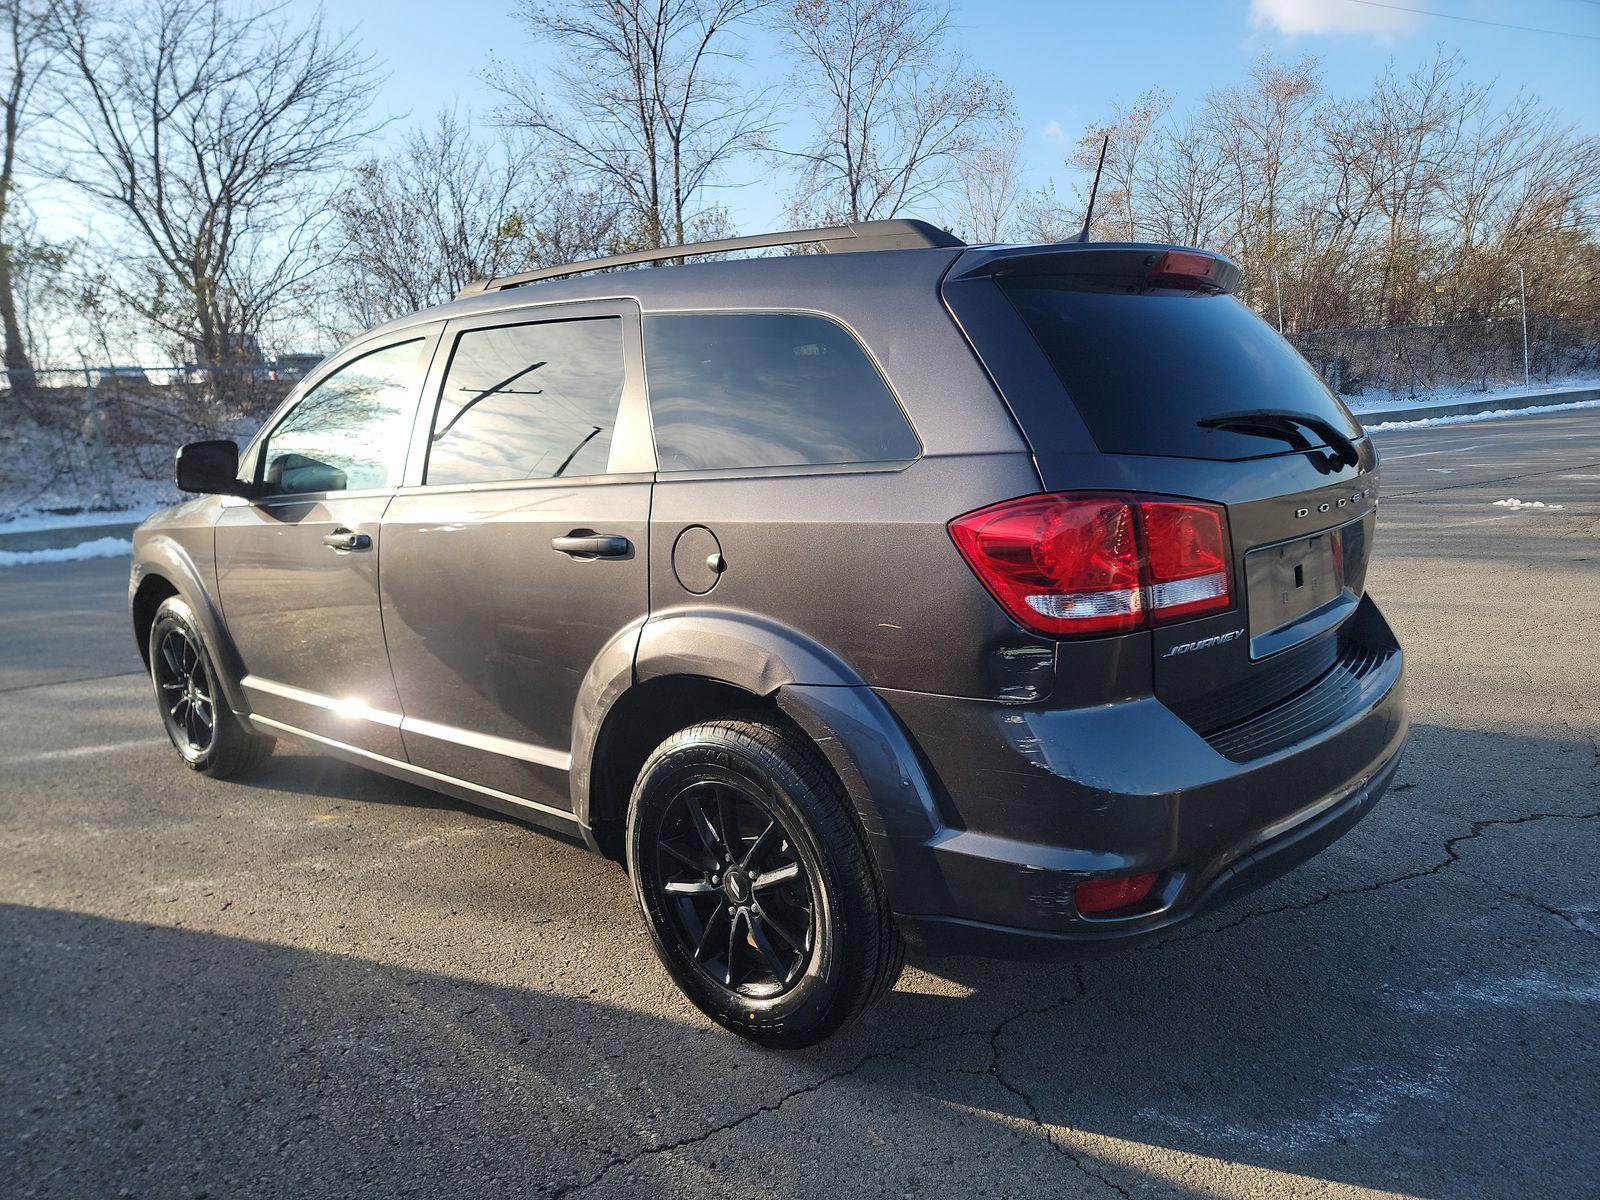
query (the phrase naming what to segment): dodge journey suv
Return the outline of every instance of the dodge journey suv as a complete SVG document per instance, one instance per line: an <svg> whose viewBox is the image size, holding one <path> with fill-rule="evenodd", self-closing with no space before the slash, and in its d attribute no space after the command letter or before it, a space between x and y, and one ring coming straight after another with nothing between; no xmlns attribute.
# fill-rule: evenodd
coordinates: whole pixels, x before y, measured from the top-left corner
<svg viewBox="0 0 1600 1200"><path fill-rule="evenodd" d="M167 732L188 767L221 778L253 767L282 736L572 837L624 864L662 964L713 1020L766 1045L803 1046L855 1019L895 982L906 952L1048 957L1131 943L1171 927L1303 861L1361 820L1391 780L1406 734L1401 649L1364 587L1378 499L1377 453L1349 413L1289 344L1235 298L1237 266L1206 251L1138 243L970 247L921 222L889 220L621 256L476 283L451 303L376 328L311 371L249 445L199 441L178 452L177 485L200 496L151 517L135 535L131 613ZM680 262L795 242L828 252Z"/></svg>

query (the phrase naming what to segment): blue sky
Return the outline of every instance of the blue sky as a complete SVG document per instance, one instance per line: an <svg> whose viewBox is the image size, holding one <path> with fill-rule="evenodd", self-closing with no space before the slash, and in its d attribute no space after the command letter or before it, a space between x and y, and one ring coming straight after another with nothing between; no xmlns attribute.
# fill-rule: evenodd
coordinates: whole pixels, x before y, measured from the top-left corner
<svg viewBox="0 0 1600 1200"><path fill-rule="evenodd" d="M975 64L996 74L1012 88L1026 136L1024 160L1030 187L1054 177L1068 195L1076 177L1061 165L1086 124L1105 114L1113 101L1129 102L1154 85L1170 93L1178 110L1192 106L1208 89L1240 82L1250 62L1264 53L1291 60L1310 53L1322 59L1327 87L1337 95L1361 92L1391 56L1402 68L1430 58L1439 43L1463 53L1470 77L1508 95L1521 86L1536 92L1587 134L1600 133L1600 0L1300 0L957 0L954 10L962 47ZM390 74L379 98L379 110L399 118L390 131L430 119L441 107L458 106L486 116L495 101L477 77L492 52L534 71L544 56L511 14L515 0L335 0L325 7L329 24L351 30ZM736 223L747 232L781 222L782 196L758 182L725 193ZM751 68L770 80L784 73L767 39L757 35L747 47ZM292 0L291 9L314 12L314 0ZM1497 22L1551 32L1534 32L1481 22ZM1416 15L1396 8L1426 9L1437 15Z"/></svg>

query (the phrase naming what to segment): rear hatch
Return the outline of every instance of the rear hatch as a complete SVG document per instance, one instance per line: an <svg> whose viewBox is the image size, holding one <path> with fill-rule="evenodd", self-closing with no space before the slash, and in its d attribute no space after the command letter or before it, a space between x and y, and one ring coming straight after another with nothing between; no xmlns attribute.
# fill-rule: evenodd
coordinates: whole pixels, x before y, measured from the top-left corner
<svg viewBox="0 0 1600 1200"><path fill-rule="evenodd" d="M1223 507L1230 536L1233 603L1226 612L1156 626L1150 631L1153 692L1222 751L1238 758L1270 753L1357 703L1386 654L1380 621L1360 620L1377 498L1376 454L1359 424L1291 345L1232 295L1238 268L1215 255L1155 246L1090 244L978 254L958 262L945 283L946 299L998 384L1034 451L1046 491L1106 491L1203 501Z"/></svg>

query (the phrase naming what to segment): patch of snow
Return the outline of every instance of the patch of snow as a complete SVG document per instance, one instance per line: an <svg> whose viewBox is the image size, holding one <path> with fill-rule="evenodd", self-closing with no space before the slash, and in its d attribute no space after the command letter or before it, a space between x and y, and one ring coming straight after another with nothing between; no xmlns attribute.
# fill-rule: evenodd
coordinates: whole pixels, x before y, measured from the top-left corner
<svg viewBox="0 0 1600 1200"><path fill-rule="evenodd" d="M1167 1109L1145 1108L1138 1111L1139 1118L1213 1143L1247 1148L1258 1153L1303 1153L1327 1146L1348 1144L1385 1122L1409 1117L1416 1105L1445 1098L1453 1089L1454 1052L1433 1053L1427 1064L1411 1069L1361 1069L1353 1065L1339 1072L1338 1086L1349 1096L1329 1095L1333 1088L1323 1088L1321 1104L1315 1112L1303 1117L1282 1117L1258 1123L1246 1124L1180 1116Z"/></svg>
<svg viewBox="0 0 1600 1200"><path fill-rule="evenodd" d="M126 557L131 555L132 542L126 538L103 537L68 547L20 551L0 551L0 568L47 563L65 562L104 558Z"/></svg>
<svg viewBox="0 0 1600 1200"><path fill-rule="evenodd" d="M1462 387L1437 390L1415 396L1384 391L1370 391L1354 397L1343 397L1346 404L1357 415L1364 411L1414 407L1422 409L1439 405L1533 393L1540 394L1579 390L1600 386L1600 375L1587 374L1567 377L1530 387L1518 382L1481 389Z"/></svg>
<svg viewBox="0 0 1600 1200"><path fill-rule="evenodd" d="M1493 502L1494 506L1510 508L1514 510L1529 509L1561 509L1564 505L1558 504L1547 504L1541 501L1525 501L1515 498L1508 498Z"/></svg>
<svg viewBox="0 0 1600 1200"><path fill-rule="evenodd" d="M11 519L0 519L0 535L90 526L140 523L163 504L151 502L134 507L106 510L87 509L69 513L37 510Z"/></svg>
<svg viewBox="0 0 1600 1200"><path fill-rule="evenodd" d="M1421 1013L1438 1011L1461 1012L1480 1007L1525 1009L1547 1004L1563 1003L1593 1006L1600 1005L1600 981L1593 979L1558 979L1540 970L1520 975L1488 978L1475 982L1461 982L1444 989L1387 997L1391 1004L1406 1011Z"/></svg>
<svg viewBox="0 0 1600 1200"><path fill-rule="evenodd" d="M1396 421L1386 421L1364 426L1365 432L1370 433L1473 423L1517 417L1595 408L1600 406L1600 400L1582 401L1520 409L1496 410L1480 413Z"/></svg>

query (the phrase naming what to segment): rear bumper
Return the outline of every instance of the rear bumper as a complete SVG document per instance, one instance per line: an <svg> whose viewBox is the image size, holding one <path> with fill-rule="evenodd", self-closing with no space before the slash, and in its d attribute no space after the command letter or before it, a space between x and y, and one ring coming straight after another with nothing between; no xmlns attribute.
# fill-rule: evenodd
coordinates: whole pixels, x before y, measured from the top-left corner
<svg viewBox="0 0 1600 1200"><path fill-rule="evenodd" d="M895 845L890 899L908 940L926 954L964 953L998 957L1057 957L1142 941L1276 877L1325 848L1371 811L1394 775L1407 733L1403 657L1374 607L1365 623L1392 648L1357 705L1317 733L1249 762L1230 759L1153 697L1075 709L1011 705L881 691L920 752L938 811L937 827L920 846ZM1141 907L1115 916L1084 917L1073 902L1074 888L1088 878L1158 872L1157 890Z"/></svg>
<svg viewBox="0 0 1600 1200"><path fill-rule="evenodd" d="M1345 796L1227 866L1183 903L1177 903L1147 917L1124 922L1085 922L1099 928L1047 930L1000 925L948 916L898 915L898 922L909 943L925 956L971 955L995 958L1045 960L1076 958L1124 948L1161 937L1172 927L1256 889L1308 860L1349 831L1374 808L1399 766L1398 750L1374 777Z"/></svg>

